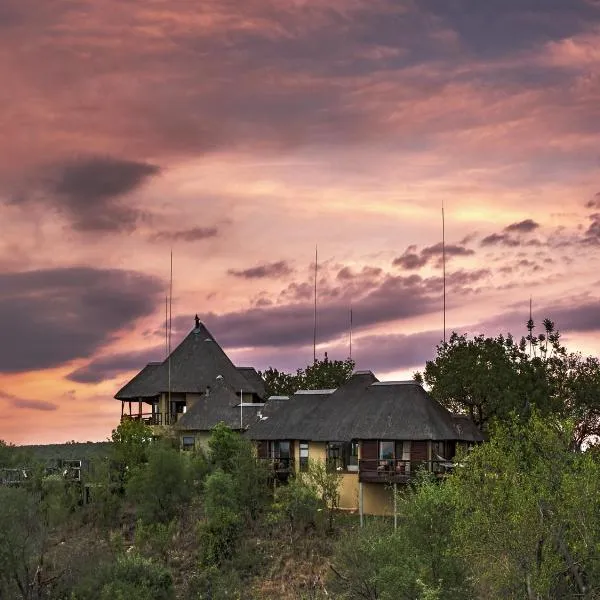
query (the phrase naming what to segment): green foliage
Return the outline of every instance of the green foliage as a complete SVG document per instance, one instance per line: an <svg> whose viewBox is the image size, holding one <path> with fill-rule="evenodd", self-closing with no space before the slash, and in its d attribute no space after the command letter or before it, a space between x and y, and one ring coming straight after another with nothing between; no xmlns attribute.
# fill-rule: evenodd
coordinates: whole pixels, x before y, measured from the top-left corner
<svg viewBox="0 0 600 600"><path fill-rule="evenodd" d="M85 508L87 519L100 529L106 532L118 524L122 506L122 496L118 493L119 487L114 483L115 475L114 470L109 460L100 460L96 459L92 464L91 472L88 478L90 502Z"/></svg>
<svg viewBox="0 0 600 600"><path fill-rule="evenodd" d="M137 521L135 531L135 546L142 551L146 555L161 559L162 563L168 563L170 550L174 540L177 535L178 523L175 519L167 523L151 523L146 525L140 520Z"/></svg>
<svg viewBox="0 0 600 600"><path fill-rule="evenodd" d="M339 387L349 379L353 372L356 363L351 359L330 361L326 353L323 360L317 359L312 365L308 365L305 369L299 369L293 374L282 372L271 367L260 373L264 380L267 396L276 395L291 395L301 389L331 389Z"/></svg>
<svg viewBox="0 0 600 600"><path fill-rule="evenodd" d="M31 464L33 458L31 453L10 443L0 440L0 468L11 468L22 467Z"/></svg>
<svg viewBox="0 0 600 600"><path fill-rule="evenodd" d="M243 597L242 592L243 585L238 571L229 565L222 567L211 566L206 568L196 575L190 583L187 598L195 598L198 600L239 600Z"/></svg>
<svg viewBox="0 0 600 600"><path fill-rule="evenodd" d="M213 565L217 566L234 555L235 545L240 536L243 523L234 476L219 469L209 476L205 483L205 510L206 520L199 525L199 537L201 549L202 561L205 565Z"/></svg>
<svg viewBox="0 0 600 600"><path fill-rule="evenodd" d="M208 443L209 449L208 460L213 469L232 475L235 482L235 489L234 493L240 513L247 519L255 520L267 499L267 483L268 473L265 466L257 461L254 447L251 442L221 423L213 429Z"/></svg>
<svg viewBox="0 0 600 600"><path fill-rule="evenodd" d="M596 506L590 506L590 498L597 498L600 491L600 466L590 453L582 454L570 451L571 429L555 418L541 418L535 411L527 422L515 418L494 428L491 441L473 450L449 480L456 508L454 534L457 552L462 559L480 596L511 598L550 598L593 597L600 592L598 541L600 537L600 515Z"/></svg>
<svg viewBox="0 0 600 600"><path fill-rule="evenodd" d="M550 320L544 320L544 334L524 336L517 344L511 335L487 338L482 335L469 339L464 335L453 333L447 343L438 346L436 359L427 362L424 374L416 373L415 378L429 386L433 397L452 411L469 414L476 425L484 431L494 419L507 420L512 412L526 416L534 405L541 414L561 413L565 406L565 377L568 370L568 355L560 343L560 335ZM534 326L531 322L531 332Z"/></svg>
<svg viewBox="0 0 600 600"><path fill-rule="evenodd" d="M147 452L149 447L152 442L152 430L142 420L124 419L112 433L112 457L114 461L122 465L129 470L133 469L147 460Z"/></svg>
<svg viewBox="0 0 600 600"><path fill-rule="evenodd" d="M191 486L189 479L187 456L172 448L161 444L157 444L147 451L147 463L140 465L135 469L130 477L126 488L127 496L135 502L138 518L145 523L167 523L177 516L191 497Z"/></svg>
<svg viewBox="0 0 600 600"><path fill-rule="evenodd" d="M50 527L55 527L63 523L77 510L82 498L82 491L80 486L63 478L60 474L56 474L45 477L41 480L41 501L40 508L46 524Z"/></svg>
<svg viewBox="0 0 600 600"><path fill-rule="evenodd" d="M328 528L332 532L335 512L339 506L339 491L342 479L342 475L335 471L328 471L326 464L322 461L309 460L308 472L302 474L305 482L313 489L328 509Z"/></svg>
<svg viewBox="0 0 600 600"><path fill-rule="evenodd" d="M421 473L413 487L397 495L398 529L394 531L391 519L368 519L364 529L357 529L339 540L333 560L332 590L338 592L340 598L350 600L362 598L376 599L467 600L472 597L461 562L457 559L452 543L455 510L451 490L433 479L426 473Z"/></svg>
<svg viewBox="0 0 600 600"><path fill-rule="evenodd" d="M303 473L299 473L297 477L293 478L285 485L278 487L275 494L275 500L273 507L275 514L280 515L288 524L290 531L290 535L293 539L294 534L305 532L311 528L316 527L319 511L323 506L323 502L319 497L317 489L306 480Z"/></svg>
<svg viewBox="0 0 600 600"><path fill-rule="evenodd" d="M98 565L93 571L86 574L74 587L69 600L172 600L175 596L172 577L168 569L149 559L142 557L134 553L118 556L115 561Z"/></svg>
<svg viewBox="0 0 600 600"><path fill-rule="evenodd" d="M36 577L38 566L42 563L47 539L47 531L41 511L39 499L23 489L0 487L0 598L22 598L27 600L43 593L44 582Z"/></svg>

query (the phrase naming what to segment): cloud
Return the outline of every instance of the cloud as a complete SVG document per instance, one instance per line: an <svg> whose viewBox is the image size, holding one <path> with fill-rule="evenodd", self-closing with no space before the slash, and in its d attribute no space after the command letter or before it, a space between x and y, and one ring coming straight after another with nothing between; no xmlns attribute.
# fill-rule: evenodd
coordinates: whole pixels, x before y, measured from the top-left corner
<svg viewBox="0 0 600 600"><path fill-rule="evenodd" d="M442 277L423 278L418 275L398 276L382 273L380 269L366 269L355 273L356 279L345 280L343 286L337 285L339 272L347 273L342 269L337 270L333 282L328 280L324 272L318 295L317 331L319 342L331 341L347 334L349 309L352 303L354 329L358 331L397 320L408 319L429 314L440 310L440 301L443 284ZM285 291L294 290L299 298L298 291L307 288L307 296L301 300L289 300L290 296L279 296L281 302L268 306L258 306L220 314L210 312L199 315L220 342L227 348L301 346L311 344L313 339L314 309L310 282L293 282ZM472 271L461 270L448 274L447 287L462 298L473 291L473 286L490 275L486 268ZM179 335L186 335L190 327L189 317L174 320L174 327Z"/></svg>
<svg viewBox="0 0 600 600"><path fill-rule="evenodd" d="M160 231L150 236L150 240L154 242L169 241L175 242L179 241L188 242L194 242L216 237L219 233L219 230L215 227L194 227L194 228L172 231Z"/></svg>
<svg viewBox="0 0 600 600"><path fill-rule="evenodd" d="M504 231L508 233L529 233L539 228L539 224L531 219L527 219L522 221L511 224L505 227Z"/></svg>
<svg viewBox="0 0 600 600"><path fill-rule="evenodd" d="M287 262L282 260L283 261L262 264L254 267L240 270L232 269L228 270L228 273L233 276L245 279L281 278L290 274L294 271Z"/></svg>
<svg viewBox="0 0 600 600"><path fill-rule="evenodd" d="M435 260L435 266L441 267L444 254L447 261L455 257L460 257L471 256L476 252L462 244L444 244L440 242L424 248L418 254L416 251L416 246L413 245L408 247L404 254L398 257L393 260L393 266L399 266L407 270L413 270L418 269L428 264L431 260Z"/></svg>
<svg viewBox="0 0 600 600"><path fill-rule="evenodd" d="M137 319L151 315L158 304L163 302L164 283L157 278L131 271L73 267L0 274L0 328L7 343L0 345L0 373L21 372L55 367L75 359L88 357L104 345L112 341L119 332L133 327Z"/></svg>
<svg viewBox="0 0 600 600"><path fill-rule="evenodd" d="M6 400L15 408L19 408L43 411L53 411L58 409L58 405L47 401L28 399L11 394L0 389L0 399Z"/></svg>
<svg viewBox="0 0 600 600"><path fill-rule="evenodd" d="M96 358L87 364L68 374L65 378L76 383L89 384L95 384L112 379L119 375L132 371L139 371L150 362L164 360L165 350L164 346L156 346L145 350L114 354Z"/></svg>
<svg viewBox="0 0 600 600"><path fill-rule="evenodd" d="M86 157L67 161L47 169L47 173L41 176L33 189L26 189L12 196L12 204L24 205L37 204L50 206L68 218L73 228L79 232L110 233L132 230L147 213L124 202L123 197L138 189L150 178L158 174L161 170L158 166L147 163L109 157Z"/></svg>

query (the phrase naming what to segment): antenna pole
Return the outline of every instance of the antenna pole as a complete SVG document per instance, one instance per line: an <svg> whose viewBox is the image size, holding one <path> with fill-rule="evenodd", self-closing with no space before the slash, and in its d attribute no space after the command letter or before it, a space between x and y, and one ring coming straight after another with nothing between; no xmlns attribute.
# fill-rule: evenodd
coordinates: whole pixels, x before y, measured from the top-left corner
<svg viewBox="0 0 600 600"><path fill-rule="evenodd" d="M445 244L445 221L444 204L442 200L442 256L443 278L443 334L444 348L446 345L446 267Z"/></svg>
<svg viewBox="0 0 600 600"><path fill-rule="evenodd" d="M350 324L349 337L349 358L352 359L352 342L353 316L352 305L350 302L349 317Z"/></svg>
<svg viewBox="0 0 600 600"><path fill-rule="evenodd" d="M315 260L314 283L314 318L313 341L313 362L316 363L316 351L317 329L317 287L318 265L318 248L319 247L315 246Z"/></svg>
<svg viewBox="0 0 600 600"><path fill-rule="evenodd" d="M240 390L240 431L243 431L243 390Z"/></svg>
<svg viewBox="0 0 600 600"><path fill-rule="evenodd" d="M166 295L165 298L165 358L168 358L169 353L168 340L168 295Z"/></svg>
<svg viewBox="0 0 600 600"><path fill-rule="evenodd" d="M171 249L170 256L170 274L169 297L169 312L168 319L169 323L168 332L168 404L169 414L171 414L171 347L172 325L172 300L173 278L173 253Z"/></svg>

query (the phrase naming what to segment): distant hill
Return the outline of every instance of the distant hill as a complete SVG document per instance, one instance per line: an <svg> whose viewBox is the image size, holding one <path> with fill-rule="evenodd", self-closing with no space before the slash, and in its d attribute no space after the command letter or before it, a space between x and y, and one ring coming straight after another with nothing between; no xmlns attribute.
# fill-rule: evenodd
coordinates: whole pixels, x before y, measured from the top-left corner
<svg viewBox="0 0 600 600"><path fill-rule="evenodd" d="M84 442L80 443L51 444L41 445L27 445L19 446L20 449L33 456L38 460L44 462L55 459L74 460L89 460L95 458L102 458L108 455L113 442Z"/></svg>

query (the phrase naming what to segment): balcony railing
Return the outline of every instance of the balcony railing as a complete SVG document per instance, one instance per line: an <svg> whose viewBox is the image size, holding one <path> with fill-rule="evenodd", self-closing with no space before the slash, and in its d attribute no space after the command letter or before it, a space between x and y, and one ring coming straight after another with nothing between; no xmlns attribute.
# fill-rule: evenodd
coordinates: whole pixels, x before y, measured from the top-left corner
<svg viewBox="0 0 600 600"><path fill-rule="evenodd" d="M280 475L286 476L294 472L294 458L262 457L259 457L259 459L262 463L267 465L275 474Z"/></svg>
<svg viewBox="0 0 600 600"><path fill-rule="evenodd" d="M391 459L363 459L359 461L359 478L361 482L405 483L415 476L418 471L422 469L432 472L439 476L442 476L451 470L453 465L451 461L437 460L413 460Z"/></svg>
<svg viewBox="0 0 600 600"><path fill-rule="evenodd" d="M175 417L167 414L163 415L163 413L142 413L140 414L130 414L132 415L123 414L121 420L123 421L127 420L142 421L147 425L152 426L165 424L166 425L170 424L175 421Z"/></svg>

